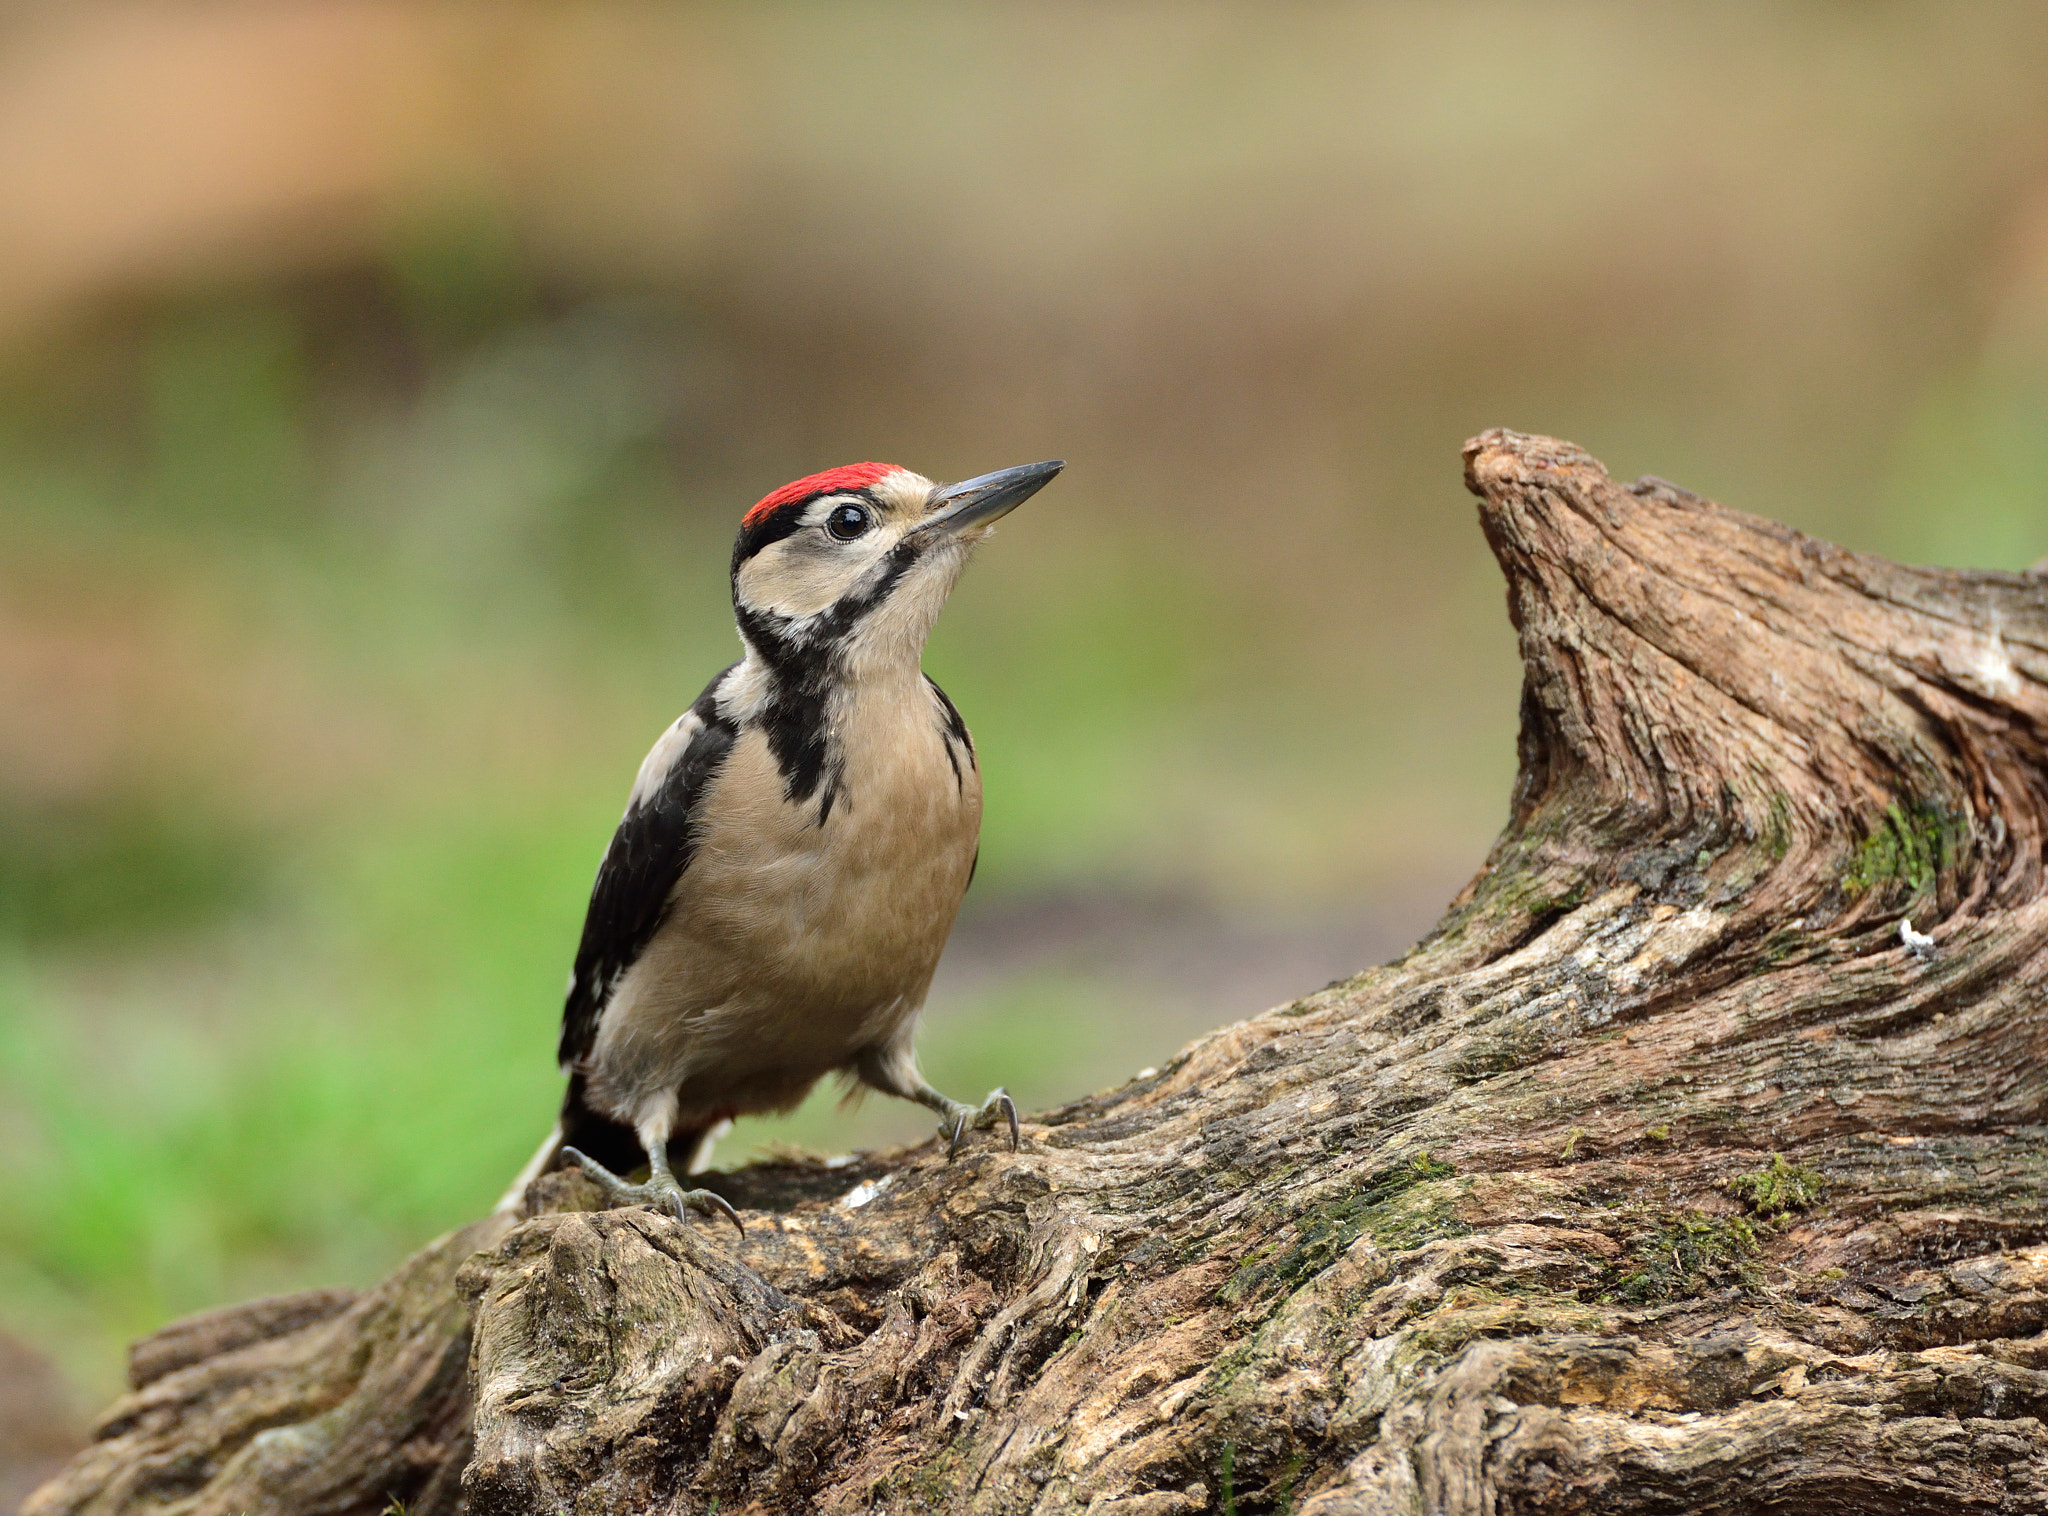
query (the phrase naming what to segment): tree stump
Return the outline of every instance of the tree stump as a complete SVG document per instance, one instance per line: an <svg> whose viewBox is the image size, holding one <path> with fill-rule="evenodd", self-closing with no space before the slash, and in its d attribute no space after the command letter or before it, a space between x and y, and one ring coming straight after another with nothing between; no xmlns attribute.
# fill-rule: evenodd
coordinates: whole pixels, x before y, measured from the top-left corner
<svg viewBox="0 0 2048 1516"><path fill-rule="evenodd" d="M1408 956L1196 1041L1162 1070L1026 1122L1022 1152L980 1141L949 1166L936 1144L832 1164L768 1163L722 1177L747 1238L641 1211L604 1211L578 1174L549 1176L522 1217L489 1218L434 1244L374 1291L266 1303L180 1325L137 1349L136 1391L106 1413L93 1446L28 1505L32 1513L456 1512L1265 1512L2048 1511L2048 1026L2041 1013L2048 962L2048 585L2027 576L1907 568L1848 552L1650 479L1623 486L1571 444L1493 430L1464 451L1527 668L1512 819L1480 873Z"/></svg>

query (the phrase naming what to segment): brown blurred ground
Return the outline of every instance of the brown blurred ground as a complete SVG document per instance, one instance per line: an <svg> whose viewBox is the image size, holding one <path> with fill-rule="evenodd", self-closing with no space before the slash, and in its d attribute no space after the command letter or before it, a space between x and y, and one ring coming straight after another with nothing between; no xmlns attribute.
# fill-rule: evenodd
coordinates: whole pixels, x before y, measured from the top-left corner
<svg viewBox="0 0 2048 1516"><path fill-rule="evenodd" d="M35 1486L54 1473L66 1458L84 1444L84 1432L70 1405L68 1389L50 1362L10 1337L0 1333L0 1512L13 1512Z"/></svg>

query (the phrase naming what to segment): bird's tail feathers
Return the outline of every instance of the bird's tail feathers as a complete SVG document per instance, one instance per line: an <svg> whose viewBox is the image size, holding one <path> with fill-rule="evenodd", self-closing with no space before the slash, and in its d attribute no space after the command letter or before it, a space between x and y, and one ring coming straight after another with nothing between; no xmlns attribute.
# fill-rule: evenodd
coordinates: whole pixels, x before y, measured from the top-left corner
<svg viewBox="0 0 2048 1516"><path fill-rule="evenodd" d="M554 1166L555 1160L563 1144L563 1126L558 1120L534 1155L514 1179L506 1192L493 1209L493 1214L504 1214L518 1210L528 1188L534 1180Z"/></svg>

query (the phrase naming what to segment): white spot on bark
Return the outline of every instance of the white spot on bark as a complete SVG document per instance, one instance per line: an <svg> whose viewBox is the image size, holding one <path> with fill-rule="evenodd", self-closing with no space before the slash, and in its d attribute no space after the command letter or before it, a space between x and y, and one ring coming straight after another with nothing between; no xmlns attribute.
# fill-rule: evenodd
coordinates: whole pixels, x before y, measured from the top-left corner
<svg viewBox="0 0 2048 1516"><path fill-rule="evenodd" d="M856 1209L865 1205L889 1188L895 1177L892 1173L876 1180L864 1182L856 1186L840 1199L839 1205L849 1209Z"/></svg>
<svg viewBox="0 0 2048 1516"><path fill-rule="evenodd" d="M1983 687L1991 693L2010 696L2019 690L2019 680L2000 630L1995 625L1988 641L1972 669Z"/></svg>

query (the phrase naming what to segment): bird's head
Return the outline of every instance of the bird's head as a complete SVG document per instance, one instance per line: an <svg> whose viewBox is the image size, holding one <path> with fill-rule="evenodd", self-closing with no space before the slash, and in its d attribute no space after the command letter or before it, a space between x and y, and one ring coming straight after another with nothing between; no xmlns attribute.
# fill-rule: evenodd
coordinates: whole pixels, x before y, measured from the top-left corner
<svg viewBox="0 0 2048 1516"><path fill-rule="evenodd" d="M731 587L740 629L749 646L772 662L829 657L847 669L915 660L972 550L996 520L1044 486L1065 466L1061 460L1006 469L952 485L940 485L898 466L871 462L843 466L801 479L770 493L748 511L735 540Z"/></svg>

